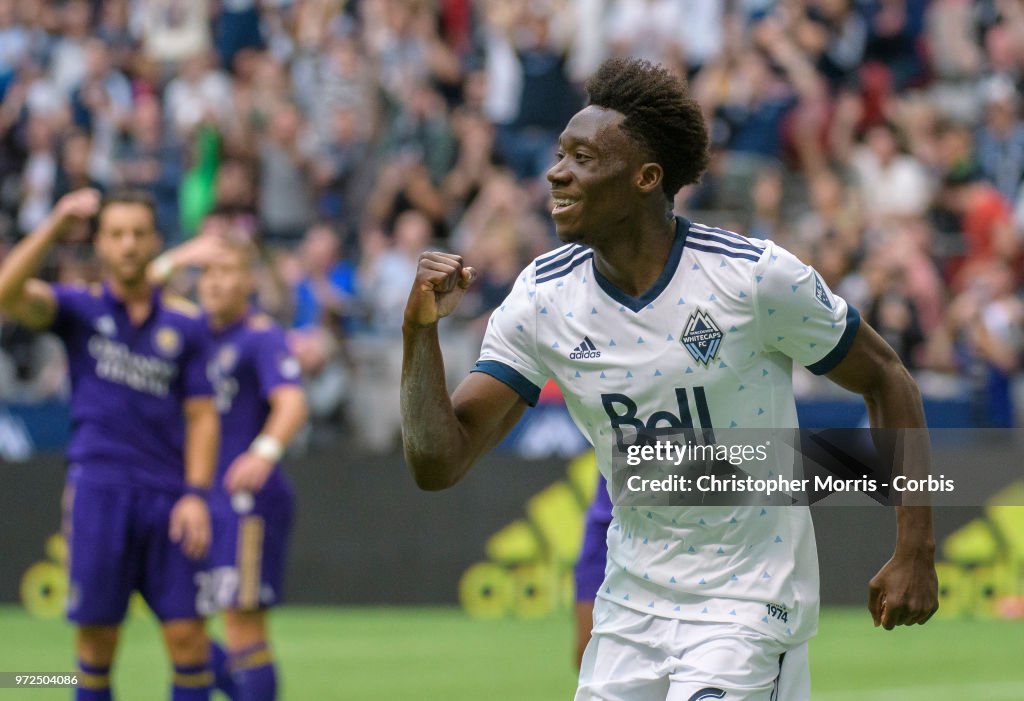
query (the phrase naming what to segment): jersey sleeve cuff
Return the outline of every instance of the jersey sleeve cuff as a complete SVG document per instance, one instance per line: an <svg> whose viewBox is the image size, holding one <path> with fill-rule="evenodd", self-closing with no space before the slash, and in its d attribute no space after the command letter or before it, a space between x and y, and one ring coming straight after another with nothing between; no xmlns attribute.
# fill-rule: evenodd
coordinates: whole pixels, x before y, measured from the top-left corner
<svg viewBox="0 0 1024 701"><path fill-rule="evenodd" d="M275 390L282 387L297 386L301 387L302 383L300 379L282 378L277 378L265 386L260 388L260 397L264 400L268 401Z"/></svg>
<svg viewBox="0 0 1024 701"><path fill-rule="evenodd" d="M861 321L860 313L852 306L848 306L846 318L846 326L839 340L835 346L828 354L818 361L806 367L816 375L823 375L834 369L847 355L852 345Z"/></svg>
<svg viewBox="0 0 1024 701"><path fill-rule="evenodd" d="M505 384L518 393L530 407L536 406L541 390L518 371L502 362L491 360L478 361L471 372L480 372L491 376Z"/></svg>

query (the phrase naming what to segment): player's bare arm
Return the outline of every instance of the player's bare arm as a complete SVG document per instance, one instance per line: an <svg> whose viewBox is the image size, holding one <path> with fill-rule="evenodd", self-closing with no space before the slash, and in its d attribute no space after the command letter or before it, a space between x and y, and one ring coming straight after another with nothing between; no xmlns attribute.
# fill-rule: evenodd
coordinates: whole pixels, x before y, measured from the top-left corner
<svg viewBox="0 0 1024 701"><path fill-rule="evenodd" d="M464 267L461 256L437 252L428 252L421 255L414 284L407 304L403 328L404 350L401 383L401 409L405 457L420 488L433 491L451 487L465 475L479 457L497 443L517 423L527 404L515 391L500 381L482 373L470 373L449 398L437 328L438 321L455 309L473 279L472 268Z"/></svg>
<svg viewBox="0 0 1024 701"><path fill-rule="evenodd" d="M281 385L273 390L269 395L270 413L261 431L248 450L240 454L229 467L224 477L224 485L229 492L255 492L261 490L275 465L280 461L286 447L306 421L309 414L304 390L299 385Z"/></svg>
<svg viewBox="0 0 1024 701"><path fill-rule="evenodd" d="M185 401L186 433L184 451L186 485L189 489L204 492L211 487L215 472L219 446L220 423L213 397L193 397ZM211 539L210 517L205 499L193 490L183 495L174 506L170 519L170 536L173 541L181 543L184 553L195 560L206 555Z"/></svg>
<svg viewBox="0 0 1024 701"><path fill-rule="evenodd" d="M56 300L52 288L45 282L32 277L40 268L47 254L59 239L69 223L76 219L87 219L96 215L100 206L100 194L97 190L88 188L71 192L60 199L51 213L40 226L15 246L0 264L0 312L6 317L30 328L39 329L45 328L52 324L56 310Z"/></svg>
<svg viewBox="0 0 1024 701"><path fill-rule="evenodd" d="M875 625L890 630L899 625L924 624L938 609L938 591L934 560L935 541L933 532L931 506L897 506L897 540L893 556L869 582L869 606ZM915 382L892 349L870 326L862 322L847 357L827 375L833 382L864 396L872 427L888 429L924 429L926 425L922 401Z"/></svg>
<svg viewBox="0 0 1024 701"><path fill-rule="evenodd" d="M208 233L202 233L193 239L167 250L151 262L147 267L146 276L151 285L164 285L180 270L193 266L199 267L205 265L216 258L217 254L223 250L219 235Z"/></svg>

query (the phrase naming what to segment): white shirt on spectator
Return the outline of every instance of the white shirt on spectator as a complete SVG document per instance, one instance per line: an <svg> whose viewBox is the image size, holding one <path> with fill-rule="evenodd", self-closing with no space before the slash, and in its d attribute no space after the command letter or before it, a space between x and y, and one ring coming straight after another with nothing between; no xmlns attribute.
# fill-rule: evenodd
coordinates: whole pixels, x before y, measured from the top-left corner
<svg viewBox="0 0 1024 701"><path fill-rule="evenodd" d="M208 71L197 82L189 82L179 77L171 81L166 88L164 102L167 106L171 122L178 134L187 134L199 125L207 114L212 115L217 122L223 124L231 113L232 107L232 81L224 74L218 71Z"/></svg>
<svg viewBox="0 0 1024 701"><path fill-rule="evenodd" d="M494 124L507 124L513 122L518 115L523 82L522 69L514 48L508 38L498 31L490 30L486 44L485 67L487 88L483 106L486 115Z"/></svg>
<svg viewBox="0 0 1024 701"><path fill-rule="evenodd" d="M723 9L724 4L719 0L682 0L684 22L680 23L681 37L685 59L688 65L692 67L703 65L718 55L722 47Z"/></svg>
<svg viewBox="0 0 1024 701"><path fill-rule="evenodd" d="M408 297L408 291L415 279L418 260L410 258L399 250L391 249L382 253L377 259L368 273L360 282L360 291L371 311L371 326L375 334L382 336L400 336L404 315L404 310Z"/></svg>
<svg viewBox="0 0 1024 701"><path fill-rule="evenodd" d="M933 185L922 165L912 157L904 155L895 155L888 164L883 164L867 147L860 147L852 154L852 166L857 176L866 211L871 217L882 218L897 216L919 216L925 213L932 197Z"/></svg>
<svg viewBox="0 0 1024 701"><path fill-rule="evenodd" d="M628 55L656 62L661 62L681 54L681 34L679 28L685 24L680 0L620 0L609 15L607 21L607 39Z"/></svg>
<svg viewBox="0 0 1024 701"><path fill-rule="evenodd" d="M47 78L38 78L29 84L26 97L26 104L29 113L34 116L53 118L59 116L60 112L67 107L68 100L66 95L60 91L55 82Z"/></svg>
<svg viewBox="0 0 1024 701"><path fill-rule="evenodd" d="M48 215L53 203L53 186L57 171L57 160L51 151L37 151L30 154L26 160L22 176L22 192L21 203L18 213L18 227L24 233L34 230Z"/></svg>
<svg viewBox="0 0 1024 701"><path fill-rule="evenodd" d="M148 56L156 61L174 63L204 51L210 46L209 14L206 0L142 0L136 6L136 15L133 19L132 26L141 27L144 48Z"/></svg>
<svg viewBox="0 0 1024 701"><path fill-rule="evenodd" d="M83 41L70 38L62 38L57 43L53 51L50 74L54 83L63 96L68 96L80 84L86 74L86 58Z"/></svg>

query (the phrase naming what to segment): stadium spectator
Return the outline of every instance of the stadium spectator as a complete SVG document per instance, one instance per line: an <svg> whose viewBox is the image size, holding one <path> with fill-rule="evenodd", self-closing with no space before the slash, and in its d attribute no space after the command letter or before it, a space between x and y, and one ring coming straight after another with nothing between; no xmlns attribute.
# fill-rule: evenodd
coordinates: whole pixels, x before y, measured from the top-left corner
<svg viewBox="0 0 1024 701"><path fill-rule="evenodd" d="M567 118L579 104L580 98L568 79L568 40L565 16L557 11L553 3L511 3L511 17L500 17L496 30L502 38L510 75L507 87L510 108L498 128L498 150L519 178L533 178L543 173L550 164L558 132Z"/></svg>
<svg viewBox="0 0 1024 701"><path fill-rule="evenodd" d="M129 122L133 104L131 87L126 77L111 65L109 49L101 39L90 39L85 45L86 74L70 95L73 124L92 134L92 150L90 156L90 170L102 182L109 184L113 176L112 156L117 136Z"/></svg>
<svg viewBox="0 0 1024 701"><path fill-rule="evenodd" d="M885 71L889 74L893 89L897 94L923 78L925 73L925 63L920 51L920 40L923 30L928 0L895 0L867 4L869 34L865 55L866 61L875 62L885 67Z"/></svg>
<svg viewBox="0 0 1024 701"><path fill-rule="evenodd" d="M432 1L374 0L359 3L301 0L288 3L122 0L22 3L0 0L0 221L28 232L63 193L85 185L143 187L156 197L160 229L170 243L192 237L209 211L258 216L258 239L274 248L275 273L261 276L261 293L288 327L301 269L295 254L312 222L326 221L362 236L342 243L348 260L367 274L395 254L387 237L407 210L428 221L430 237L465 255L478 257L483 289L499 292L509 271L552 245L546 196L533 177L551 162L555 134L581 101L579 85L609 53L655 56L689 75L712 128L714 156L704 181L677 198L682 211L716 209L714 220L752 235L769 236L814 261L831 284L852 299L870 305L871 262L891 246L914 253L900 271L926 336L949 315L940 300L960 294L976 260L980 275L991 275L993 259L1009 263L1014 292L1020 293L1019 242L1024 231L1024 141L1017 88L1024 77L1024 10L1018 2L800 0L724 3L713 0ZM59 249L49 274L77 280L95 275L78 242ZM493 295L480 293L454 323L473 329ZM379 333L374 322L351 330L352 341Z"/></svg>
<svg viewBox="0 0 1024 701"><path fill-rule="evenodd" d="M26 233L38 226L47 215L54 200L54 189L58 165L54 144L54 135L49 121L40 116L28 117L25 133L27 150L21 186L21 203L18 213L18 222L20 230Z"/></svg>
<svg viewBox="0 0 1024 701"><path fill-rule="evenodd" d="M932 199L932 185L924 168L915 158L901 151L897 129L891 124L881 123L871 127L865 135L862 145L856 147L851 155L852 167L856 174L861 195L865 208L875 221L892 218L922 216L926 211Z"/></svg>
<svg viewBox="0 0 1024 701"><path fill-rule="evenodd" d="M260 28L260 13L256 0L234 0L225 3L215 22L214 42L222 66L229 68L234 67L234 60L240 51L252 48L261 48L263 44Z"/></svg>
<svg viewBox="0 0 1024 701"><path fill-rule="evenodd" d="M141 29L141 42L145 57L157 63L167 72L172 72L180 62L208 50L211 41L208 23L209 10L207 0L192 0L186 3L175 0L144 0L135 7L135 21Z"/></svg>
<svg viewBox="0 0 1024 701"><path fill-rule="evenodd" d="M51 334L42 334L10 322L0 322L0 401L13 402L36 402L61 398L66 399L68 391L67 366L62 348L57 338Z"/></svg>
<svg viewBox="0 0 1024 701"><path fill-rule="evenodd" d="M300 251L304 274L295 286L295 298L292 323L295 328L308 328L314 326L328 326L339 323L351 329L356 315L356 289L355 270L350 261L340 259L340 238L328 223L314 224L306 233Z"/></svg>
<svg viewBox="0 0 1024 701"><path fill-rule="evenodd" d="M796 217L795 225L796 249L801 250L824 243L838 249L846 256L859 249L864 223L863 211L855 190L846 186L838 174L830 170L822 170L809 185L809 200L807 209ZM828 280L830 284L839 282Z"/></svg>
<svg viewBox="0 0 1024 701"><path fill-rule="evenodd" d="M232 158L218 163L215 184L215 200L218 206L228 209L255 215L256 190L257 186L254 179L254 170L248 162L236 158Z"/></svg>
<svg viewBox="0 0 1024 701"><path fill-rule="evenodd" d="M681 29L686 23L683 4L670 0L623 0L613 6L607 18L607 33L611 42L611 50L614 54L640 57L658 63L681 65L685 51Z"/></svg>
<svg viewBox="0 0 1024 701"><path fill-rule="evenodd" d="M127 129L122 132L114 153L114 182L119 185L145 190L151 194L155 203L158 228L167 240L176 241L179 237L178 192L184 169L182 145L170 129L165 128L161 102L153 95L141 95L136 101Z"/></svg>
<svg viewBox="0 0 1024 701"><path fill-rule="evenodd" d="M400 333L407 291L414 278L419 254L429 246L432 237L429 219L416 210L409 210L399 215L394 225L393 242L382 244L378 254L364 264L359 272L358 285L361 296L368 307L370 328L372 333L379 336L396 337Z"/></svg>
<svg viewBox="0 0 1024 701"><path fill-rule="evenodd" d="M1019 117L1019 98L1016 86L1007 78L1000 76L992 79L985 87L985 120L976 139L979 165L985 178L993 183L998 191L1006 200L1011 201L1015 198L1024 173L1024 126Z"/></svg>
<svg viewBox="0 0 1024 701"><path fill-rule="evenodd" d="M312 155L312 146L303 132L304 125L300 114L293 104L281 104L271 115L266 137L259 149L260 190L259 213L264 229L264 239L277 245L293 246L298 242L311 219L313 213L312 196L305 179Z"/></svg>
<svg viewBox="0 0 1024 701"><path fill-rule="evenodd" d="M135 42L130 25L131 11L129 0L104 0L99 6L96 27L93 35L105 45L109 53L109 59L112 66L117 70L123 73L133 69Z"/></svg>
<svg viewBox="0 0 1024 701"><path fill-rule="evenodd" d="M53 82L64 97L68 96L85 77L87 72L86 47L90 37L91 8L88 0L71 0L58 10L60 23L60 38L56 40L48 57L52 60L50 72Z"/></svg>
<svg viewBox="0 0 1024 701"><path fill-rule="evenodd" d="M1009 263L1017 262L1020 246L1018 234L1013 230L1011 205L1003 198L994 185L980 178L975 171L947 176L942 200L946 209L959 219L959 229L963 235L964 255L953 261L947 272L952 290L961 291L980 266L985 271L991 271L987 264L994 260Z"/></svg>
<svg viewBox="0 0 1024 701"><path fill-rule="evenodd" d="M306 233L297 257L300 268L298 279L294 284L294 298L292 302L292 329L288 337L289 345L301 368L309 402L310 412L315 422L336 417L347 396L350 383L351 360L347 342L359 315L356 282L356 271L350 262L341 258L340 238L329 224L314 224Z"/></svg>
<svg viewBox="0 0 1024 701"><path fill-rule="evenodd" d="M352 108L338 105L331 115L326 134L321 138L311 165L310 183L316 195L316 210L318 215L325 218L353 220L358 186L357 179L370 147L368 135L360 124L357 112Z"/></svg>
<svg viewBox="0 0 1024 701"><path fill-rule="evenodd" d="M929 99L950 116L958 119L970 121L977 117L976 80L984 65L984 50L975 39L976 28L971 3L964 0L934 0L929 6L926 16L925 34L926 45L943 47L942 51L930 52L930 69L934 77L934 82L928 89Z"/></svg>
<svg viewBox="0 0 1024 701"><path fill-rule="evenodd" d="M955 368L969 377L975 419L979 425L1000 428L1013 427L1015 418L1012 383L1013 374L1020 368L1021 354L1024 349L1024 305L1014 291L1014 274L1004 262L991 261L972 279L968 287L952 301L945 325L932 336L932 363L938 367Z"/></svg>
<svg viewBox="0 0 1024 701"><path fill-rule="evenodd" d="M179 137L188 138L204 123L223 125L227 123L232 112L231 96L232 88L230 80L223 72L210 66L206 54L198 54L185 59L177 76L166 85L164 96L169 120Z"/></svg>
<svg viewBox="0 0 1024 701"><path fill-rule="evenodd" d="M17 68L29 50L29 40L27 28L15 21L13 0L0 0L0 96L4 93L7 87L13 79Z"/></svg>
<svg viewBox="0 0 1024 701"><path fill-rule="evenodd" d="M92 139L89 133L83 130L73 129L68 131L60 147L61 156L58 168L56 172L53 194L55 200L72 191L83 188L90 188L103 189L103 184L94 171L91 159L92 149Z"/></svg>
<svg viewBox="0 0 1024 701"><path fill-rule="evenodd" d="M918 351L925 340L916 306L908 293L905 272L899 262L885 254L874 255L867 270L871 296L865 310L865 318L897 353L905 365L912 369L918 366Z"/></svg>

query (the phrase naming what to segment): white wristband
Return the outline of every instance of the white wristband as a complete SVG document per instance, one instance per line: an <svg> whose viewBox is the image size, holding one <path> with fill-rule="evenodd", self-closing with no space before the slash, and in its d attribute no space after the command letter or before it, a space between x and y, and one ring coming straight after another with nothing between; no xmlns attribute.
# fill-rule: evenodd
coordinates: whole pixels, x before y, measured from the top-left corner
<svg viewBox="0 0 1024 701"><path fill-rule="evenodd" d="M272 436L264 434L260 434L252 442L249 449L252 453L273 463L279 462L284 452L284 448L281 442L276 438Z"/></svg>
<svg viewBox="0 0 1024 701"><path fill-rule="evenodd" d="M174 271L175 266L170 254L165 252L152 261L151 265L154 276L163 284L170 278Z"/></svg>

